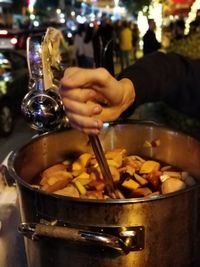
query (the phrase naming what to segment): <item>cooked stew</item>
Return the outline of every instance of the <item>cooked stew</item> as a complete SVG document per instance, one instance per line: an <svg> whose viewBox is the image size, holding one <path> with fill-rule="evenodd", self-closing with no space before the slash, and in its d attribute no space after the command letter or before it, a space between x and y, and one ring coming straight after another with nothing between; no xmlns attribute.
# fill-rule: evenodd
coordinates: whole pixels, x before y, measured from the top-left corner
<svg viewBox="0 0 200 267"><path fill-rule="evenodd" d="M116 149L111 151L107 151L105 154L116 187L120 194L121 198L130 198L152 196L169 193L184 189L190 186L195 185L196 181L189 173L172 166L150 159L145 159L137 155L127 155L127 151L124 149ZM95 157L93 153L84 153L74 160L67 159L44 170L37 176L38 183L32 185L38 187L42 190L60 195L80 198L99 199L107 199L111 198L107 194L103 177Z"/></svg>

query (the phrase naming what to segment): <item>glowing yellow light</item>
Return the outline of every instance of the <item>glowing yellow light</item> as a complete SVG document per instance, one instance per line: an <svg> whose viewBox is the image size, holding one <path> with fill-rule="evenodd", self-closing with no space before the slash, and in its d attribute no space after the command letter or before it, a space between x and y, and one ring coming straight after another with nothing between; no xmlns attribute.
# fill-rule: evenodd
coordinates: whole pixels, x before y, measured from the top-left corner
<svg viewBox="0 0 200 267"><path fill-rule="evenodd" d="M196 17L197 10L199 9L200 5L200 0L196 0L192 5L189 13L185 23L185 34L188 34L189 32L190 24Z"/></svg>
<svg viewBox="0 0 200 267"><path fill-rule="evenodd" d="M29 13L33 13L34 9L33 6L30 6L28 7Z"/></svg>
<svg viewBox="0 0 200 267"><path fill-rule="evenodd" d="M143 46L143 42L142 38L148 29L148 18L153 18L156 24L156 36L159 41L161 41L162 27L163 20L162 13L162 4L159 3L159 0L153 0L151 3L150 7L144 6L142 10L138 12L138 16L137 23L139 31L139 47L142 48ZM146 15L148 12L148 16Z"/></svg>
<svg viewBox="0 0 200 267"><path fill-rule="evenodd" d="M143 37L143 35L144 35L148 28L148 26L147 17L144 15L143 14L141 11L139 11L138 16L138 25L139 31Z"/></svg>
<svg viewBox="0 0 200 267"><path fill-rule="evenodd" d="M156 24L156 36L159 41L161 41L162 31L162 4L160 3L156 0L153 0L149 8L149 17L153 19L154 19L154 20Z"/></svg>

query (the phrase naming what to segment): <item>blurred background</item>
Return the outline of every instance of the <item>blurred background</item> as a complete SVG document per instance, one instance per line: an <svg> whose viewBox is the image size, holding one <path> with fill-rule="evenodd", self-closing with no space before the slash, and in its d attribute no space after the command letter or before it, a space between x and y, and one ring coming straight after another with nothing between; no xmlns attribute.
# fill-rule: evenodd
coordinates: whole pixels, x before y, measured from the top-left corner
<svg viewBox="0 0 200 267"><path fill-rule="evenodd" d="M194 58L200 58L200 0L95 0L4 0L0 0L0 148L0 160L2 161L9 151L19 147L37 133L28 126L21 114L21 102L28 90L29 78L26 59L26 41L29 36L43 36L47 28L51 26L60 30L62 37L62 56L65 66L78 66L91 68L104 65L115 75L141 57L156 50L173 51ZM109 60L102 62L100 55L101 47L105 47L112 40L112 48L107 56ZM149 31L153 32L153 40L144 36ZM112 63L106 66L108 62Z"/></svg>

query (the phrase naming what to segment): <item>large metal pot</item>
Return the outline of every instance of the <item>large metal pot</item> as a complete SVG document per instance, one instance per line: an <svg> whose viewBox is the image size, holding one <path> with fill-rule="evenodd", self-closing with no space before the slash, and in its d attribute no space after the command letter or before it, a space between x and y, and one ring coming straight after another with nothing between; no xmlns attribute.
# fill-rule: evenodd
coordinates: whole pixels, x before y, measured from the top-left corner
<svg viewBox="0 0 200 267"><path fill-rule="evenodd" d="M198 184L186 190L161 196L118 200L88 200L59 196L43 192L29 185L33 177L42 170L64 159L68 156L73 156L91 150L87 136L74 129L45 134L35 138L16 152L11 155L8 163L9 172L16 181L19 195L21 216L23 223L20 227L20 231L27 236L25 240L28 263L29 267L62 267L66 266L71 267L116 267L120 266L127 267L167 267L171 266L178 267L200 266L200 262L198 253L200 242L200 216L197 212L200 204L199 197L200 188ZM199 180L200 176L200 143L191 137L162 127L146 123L130 123L113 124L103 130L100 136L104 149L108 150L119 147L126 148L129 154L136 154L146 157L150 157L171 164L188 171ZM145 140L151 140L160 138L161 145L155 148L147 148L143 146Z"/></svg>

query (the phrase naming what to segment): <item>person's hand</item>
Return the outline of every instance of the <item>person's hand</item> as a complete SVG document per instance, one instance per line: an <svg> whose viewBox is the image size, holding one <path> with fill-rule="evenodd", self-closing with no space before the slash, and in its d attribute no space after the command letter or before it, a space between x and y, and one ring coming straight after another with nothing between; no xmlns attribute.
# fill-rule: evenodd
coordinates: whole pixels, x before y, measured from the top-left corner
<svg viewBox="0 0 200 267"><path fill-rule="evenodd" d="M64 76L61 80L60 93L66 112L66 114L72 127L76 128L88 134L98 134L104 121L111 121L117 119L121 114L124 111L134 102L135 94L133 84L130 80L125 78L118 81L104 68L90 69L85 69L76 67L72 67L65 70Z"/></svg>

